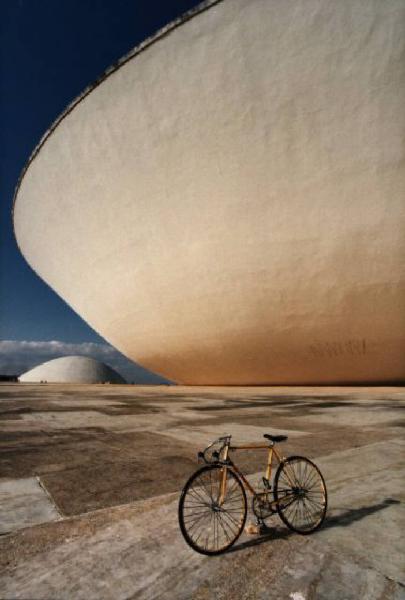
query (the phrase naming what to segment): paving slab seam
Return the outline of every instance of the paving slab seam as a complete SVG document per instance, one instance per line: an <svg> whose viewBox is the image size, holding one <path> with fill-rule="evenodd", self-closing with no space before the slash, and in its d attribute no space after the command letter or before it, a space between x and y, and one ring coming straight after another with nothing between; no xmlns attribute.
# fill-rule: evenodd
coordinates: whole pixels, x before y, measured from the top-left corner
<svg viewBox="0 0 405 600"><path fill-rule="evenodd" d="M57 520L60 520L64 518L64 514L60 508L57 504L50 492L47 488L45 484L38 475L34 477L37 479L39 485L43 490L49 500L56 510L60 518Z"/></svg>

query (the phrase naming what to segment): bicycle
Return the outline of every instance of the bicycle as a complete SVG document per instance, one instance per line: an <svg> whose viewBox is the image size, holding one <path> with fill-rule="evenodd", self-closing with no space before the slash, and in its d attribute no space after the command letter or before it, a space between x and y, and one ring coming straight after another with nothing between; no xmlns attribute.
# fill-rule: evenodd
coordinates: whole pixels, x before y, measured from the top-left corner
<svg viewBox="0 0 405 600"><path fill-rule="evenodd" d="M325 518L327 507L327 492L325 482L319 468L309 459L299 456L284 457L275 449L275 444L288 440L287 436L265 434L268 443L257 444L231 445L231 435L220 437L198 454L198 459L206 463L190 477L181 493L178 509L179 524L184 539L193 550L205 555L217 555L226 551L237 541L245 526L248 509L245 488L252 494L252 510L259 525L264 523L265 519L277 513L290 530L306 536L319 529ZM265 475L262 479L264 490L255 490L244 475L229 457L229 451L247 450L268 449L267 465ZM272 487L271 482L273 456L277 460L278 466ZM219 444L219 450L212 449Z"/></svg>

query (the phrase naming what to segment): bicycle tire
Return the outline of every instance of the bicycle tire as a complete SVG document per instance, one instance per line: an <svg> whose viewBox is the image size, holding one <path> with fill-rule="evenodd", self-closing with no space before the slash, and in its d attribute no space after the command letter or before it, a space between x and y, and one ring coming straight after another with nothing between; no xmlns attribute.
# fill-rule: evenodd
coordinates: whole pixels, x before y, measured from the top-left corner
<svg viewBox="0 0 405 600"><path fill-rule="evenodd" d="M224 467L220 465L208 465L197 470L188 480L181 493L178 509L178 514L180 529L186 542L193 550L202 554L211 556L221 554L230 548L240 536L244 528L247 515L247 501L244 487L240 479L232 469L227 466L227 491L222 503L219 502L221 475Z"/></svg>
<svg viewBox="0 0 405 600"><path fill-rule="evenodd" d="M318 467L309 459L299 456L292 456L281 462L277 470L274 482L274 496L278 513L281 519L287 526L291 530L302 535L311 534L320 528L325 518L327 510L327 491L324 479Z"/></svg>

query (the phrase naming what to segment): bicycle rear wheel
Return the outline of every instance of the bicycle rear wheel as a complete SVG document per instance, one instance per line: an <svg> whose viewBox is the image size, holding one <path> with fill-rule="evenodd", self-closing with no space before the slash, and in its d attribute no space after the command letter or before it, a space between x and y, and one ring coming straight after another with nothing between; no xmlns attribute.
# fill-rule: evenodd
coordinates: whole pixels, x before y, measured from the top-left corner
<svg viewBox="0 0 405 600"><path fill-rule="evenodd" d="M247 503L245 491L243 485L238 477L230 468L219 465L209 465L201 468L192 475L186 484L181 494L178 512L180 529L186 541L193 550L206 555L214 555L222 553L232 546L242 533L246 521L247 509Z"/></svg>
<svg viewBox="0 0 405 600"><path fill-rule="evenodd" d="M311 534L321 526L325 517L327 508L327 495L326 486L322 474L316 465L307 458L296 456L291 456L281 463L276 474L274 484L274 495L278 513L283 522L292 530L303 535Z"/></svg>

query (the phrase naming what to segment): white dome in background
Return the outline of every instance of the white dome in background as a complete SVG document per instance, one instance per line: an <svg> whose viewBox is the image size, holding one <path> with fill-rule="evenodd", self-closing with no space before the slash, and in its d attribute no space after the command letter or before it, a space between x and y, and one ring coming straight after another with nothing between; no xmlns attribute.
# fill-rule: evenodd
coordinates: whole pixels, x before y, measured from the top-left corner
<svg viewBox="0 0 405 600"><path fill-rule="evenodd" d="M91 358L82 356L67 356L48 361L28 371L19 377L19 382L36 382L59 383L108 383L123 384L127 382L115 371L112 368L101 362Z"/></svg>

